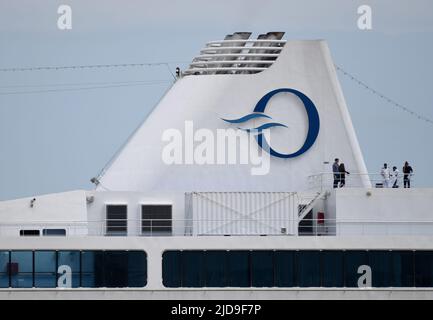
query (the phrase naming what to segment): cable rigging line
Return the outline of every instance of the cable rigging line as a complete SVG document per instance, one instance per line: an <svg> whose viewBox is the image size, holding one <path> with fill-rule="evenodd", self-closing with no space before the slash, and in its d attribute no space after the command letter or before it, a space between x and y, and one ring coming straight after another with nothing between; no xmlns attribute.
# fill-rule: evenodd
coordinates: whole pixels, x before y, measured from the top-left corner
<svg viewBox="0 0 433 320"><path fill-rule="evenodd" d="M174 64L179 63L179 64L186 63L190 63L186 61L171 61L169 62L164 62L142 63L133 63L111 64L106 64L84 65L58 66L47 66L25 67L18 67L0 68L0 72L14 72L35 71L48 71L69 70L90 69L113 68L141 67L164 66L169 67L170 64Z"/></svg>
<svg viewBox="0 0 433 320"><path fill-rule="evenodd" d="M421 120L432 125L433 125L433 120L412 110L397 102L378 91L374 89L365 83L346 71L342 68L337 65L335 65L336 69L351 80L353 81L360 86L369 91L383 100L389 104L415 117L419 120Z"/></svg>
<svg viewBox="0 0 433 320"><path fill-rule="evenodd" d="M143 83L166 82L170 82L170 79L156 79L152 80L146 80L126 81L122 81L88 82L84 82L62 83L57 83L35 84L16 84L4 85L0 85L0 88L6 89L7 88L29 88L52 87L60 87L77 86L100 85L126 84L139 83Z"/></svg>
<svg viewBox="0 0 433 320"><path fill-rule="evenodd" d="M173 81L158 81L158 82L136 83L111 85L99 86L78 87L74 88L49 89L43 90L23 91L1 92L0 91L0 95L11 95L26 94L49 93L59 92L76 91L90 90L110 88L129 87L136 86L151 85L168 84L172 82Z"/></svg>

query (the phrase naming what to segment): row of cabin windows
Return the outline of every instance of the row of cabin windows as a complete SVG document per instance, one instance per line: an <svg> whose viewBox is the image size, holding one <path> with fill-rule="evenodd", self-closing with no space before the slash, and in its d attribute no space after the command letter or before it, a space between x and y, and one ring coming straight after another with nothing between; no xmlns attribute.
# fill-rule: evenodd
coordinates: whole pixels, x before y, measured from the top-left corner
<svg viewBox="0 0 433 320"><path fill-rule="evenodd" d="M45 250L43 251L0 251L0 288L32 288L81 287L86 288L109 287L144 287L147 282L147 257L145 251L103 251L99 250L87 251L63 251Z"/></svg>
<svg viewBox="0 0 433 320"><path fill-rule="evenodd" d="M163 253L162 270L164 287L357 287L360 279L359 266L368 266L371 270L371 287L433 287L433 251L311 251L263 250L255 251L190 250L186 251L167 251ZM73 288L81 287L85 288L106 287L110 288L133 287L144 287L147 283L147 257L145 251L110 251L94 250L90 251L43 250L39 251L0 251L0 288L49 288L62 287L65 272L69 272L70 279L69 286Z"/></svg>
<svg viewBox="0 0 433 320"><path fill-rule="evenodd" d="M359 268L369 267L371 271L371 287L433 287L433 251L212 251L198 251L168 251L163 254L163 283L165 287L334 287L358 287L360 278L364 273Z"/></svg>
<svg viewBox="0 0 433 320"><path fill-rule="evenodd" d="M172 205L141 205L141 230L143 235L171 235L172 231ZM127 205L106 205L106 235L127 235Z"/></svg>

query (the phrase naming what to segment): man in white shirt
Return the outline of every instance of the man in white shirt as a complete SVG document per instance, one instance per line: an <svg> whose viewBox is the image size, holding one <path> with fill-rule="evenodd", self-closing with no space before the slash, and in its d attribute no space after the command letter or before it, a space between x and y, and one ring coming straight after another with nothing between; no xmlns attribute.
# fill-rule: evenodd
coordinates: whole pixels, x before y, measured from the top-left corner
<svg viewBox="0 0 433 320"><path fill-rule="evenodd" d="M381 175L383 179L383 187L385 188L389 188L390 186L390 173L389 169L387 165L387 163L386 162L381 170Z"/></svg>
<svg viewBox="0 0 433 320"><path fill-rule="evenodd" d="M393 171L391 173L391 182L392 188L399 188L398 181L399 171L395 165L393 168Z"/></svg>

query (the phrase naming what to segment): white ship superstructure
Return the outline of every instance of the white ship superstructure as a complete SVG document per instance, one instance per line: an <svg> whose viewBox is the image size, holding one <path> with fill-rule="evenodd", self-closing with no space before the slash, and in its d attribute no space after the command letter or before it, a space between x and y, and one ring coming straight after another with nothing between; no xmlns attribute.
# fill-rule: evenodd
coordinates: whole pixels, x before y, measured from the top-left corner
<svg viewBox="0 0 433 320"><path fill-rule="evenodd" d="M0 202L0 298L93 298L186 299L404 298L433 298L433 189L382 188L382 177L367 171L326 41L285 41L282 32L270 32L251 39L250 32L236 32L221 40L207 43L109 164L94 181L96 190L80 190ZM339 158L350 172L343 188L334 188L334 176L331 169L334 158Z"/></svg>

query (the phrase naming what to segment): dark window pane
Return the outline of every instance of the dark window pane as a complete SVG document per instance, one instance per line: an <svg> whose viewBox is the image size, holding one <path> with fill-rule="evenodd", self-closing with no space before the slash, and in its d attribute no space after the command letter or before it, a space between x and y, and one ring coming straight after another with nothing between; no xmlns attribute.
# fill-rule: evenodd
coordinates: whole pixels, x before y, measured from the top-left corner
<svg viewBox="0 0 433 320"><path fill-rule="evenodd" d="M171 234L172 230L172 205L142 205L142 233L145 234L160 235L164 235Z"/></svg>
<svg viewBox="0 0 433 320"><path fill-rule="evenodd" d="M127 205L106 205L106 231L107 235L127 235Z"/></svg>
<svg viewBox="0 0 433 320"><path fill-rule="evenodd" d="M275 267L275 286L280 287L294 287L294 251L274 251Z"/></svg>
<svg viewBox="0 0 433 320"><path fill-rule="evenodd" d="M296 256L297 256L296 262L297 266L297 281L299 287L320 287L320 251L299 251Z"/></svg>
<svg viewBox="0 0 433 320"><path fill-rule="evenodd" d="M33 286L33 255L32 251L11 251L11 261L14 266L14 268L17 272L13 272L11 276L11 283L12 287L17 288L29 288Z"/></svg>
<svg viewBox="0 0 433 320"><path fill-rule="evenodd" d="M64 229L43 229L43 235L46 236L66 236L66 230Z"/></svg>
<svg viewBox="0 0 433 320"><path fill-rule="evenodd" d="M252 287L274 287L274 274L273 251L252 251L251 254L252 276Z"/></svg>
<svg viewBox="0 0 433 320"><path fill-rule="evenodd" d="M368 251L368 257L369 265L372 271L372 287L391 287L391 255L389 251Z"/></svg>
<svg viewBox="0 0 433 320"><path fill-rule="evenodd" d="M20 230L20 236L38 236L40 235L40 231L38 230Z"/></svg>
<svg viewBox="0 0 433 320"><path fill-rule="evenodd" d="M5 288L9 287L9 274L8 270L9 264L9 251L0 251L0 288Z"/></svg>
<svg viewBox="0 0 433 320"><path fill-rule="evenodd" d="M128 287L142 287L146 286L147 282L147 256L145 252L141 251L128 251Z"/></svg>
<svg viewBox="0 0 433 320"><path fill-rule="evenodd" d="M203 251L182 251L182 287L204 287L204 266Z"/></svg>
<svg viewBox="0 0 433 320"><path fill-rule="evenodd" d="M345 259L344 264L345 262L345 287L358 287L358 280L361 275L362 274L358 274L358 268L362 265L367 265L367 256L366 251L346 251L344 254Z"/></svg>
<svg viewBox="0 0 433 320"><path fill-rule="evenodd" d="M166 287L181 287L181 251L167 251L163 253L162 269L163 279L163 285Z"/></svg>
<svg viewBox="0 0 433 320"><path fill-rule="evenodd" d="M92 251L83 251L81 255L82 263L82 275L81 273L82 281L82 287L98 287L102 286L102 279L103 275L101 266L102 266L101 260L103 256L102 257L102 252Z"/></svg>
<svg viewBox="0 0 433 320"><path fill-rule="evenodd" d="M84 251L82 254L82 287L104 287L113 288L136 287L145 287L147 276L146 254L142 251Z"/></svg>
<svg viewBox="0 0 433 320"><path fill-rule="evenodd" d="M415 287L433 287L433 252L423 251L417 251L414 253L415 261Z"/></svg>
<svg viewBox="0 0 433 320"><path fill-rule="evenodd" d="M59 251L58 254L58 266L63 266L65 265L71 268L72 274L72 287L75 288L80 286L80 251ZM57 278L62 275L58 274Z"/></svg>
<svg viewBox="0 0 433 320"><path fill-rule="evenodd" d="M119 288L120 287L128 287L128 273L127 275L128 267L128 255L126 251L104 251L104 257L100 261L104 264L101 266L97 266L96 269L103 269L104 279L100 286L105 287Z"/></svg>
<svg viewBox="0 0 433 320"><path fill-rule="evenodd" d="M249 255L249 251L229 251L228 254L227 276L228 280L228 287L250 287L250 280Z"/></svg>
<svg viewBox="0 0 433 320"><path fill-rule="evenodd" d="M343 270L343 251L322 251L322 287L344 287Z"/></svg>
<svg viewBox="0 0 433 320"><path fill-rule="evenodd" d="M56 251L37 251L33 254L35 254L35 287L40 288L51 288L56 287Z"/></svg>
<svg viewBox="0 0 433 320"><path fill-rule="evenodd" d="M227 251L206 251L205 254L206 283L206 287L225 287L227 282L226 281L226 277Z"/></svg>
<svg viewBox="0 0 433 320"><path fill-rule="evenodd" d="M414 259L412 251L394 251L391 253L392 261L392 287L414 287Z"/></svg>

